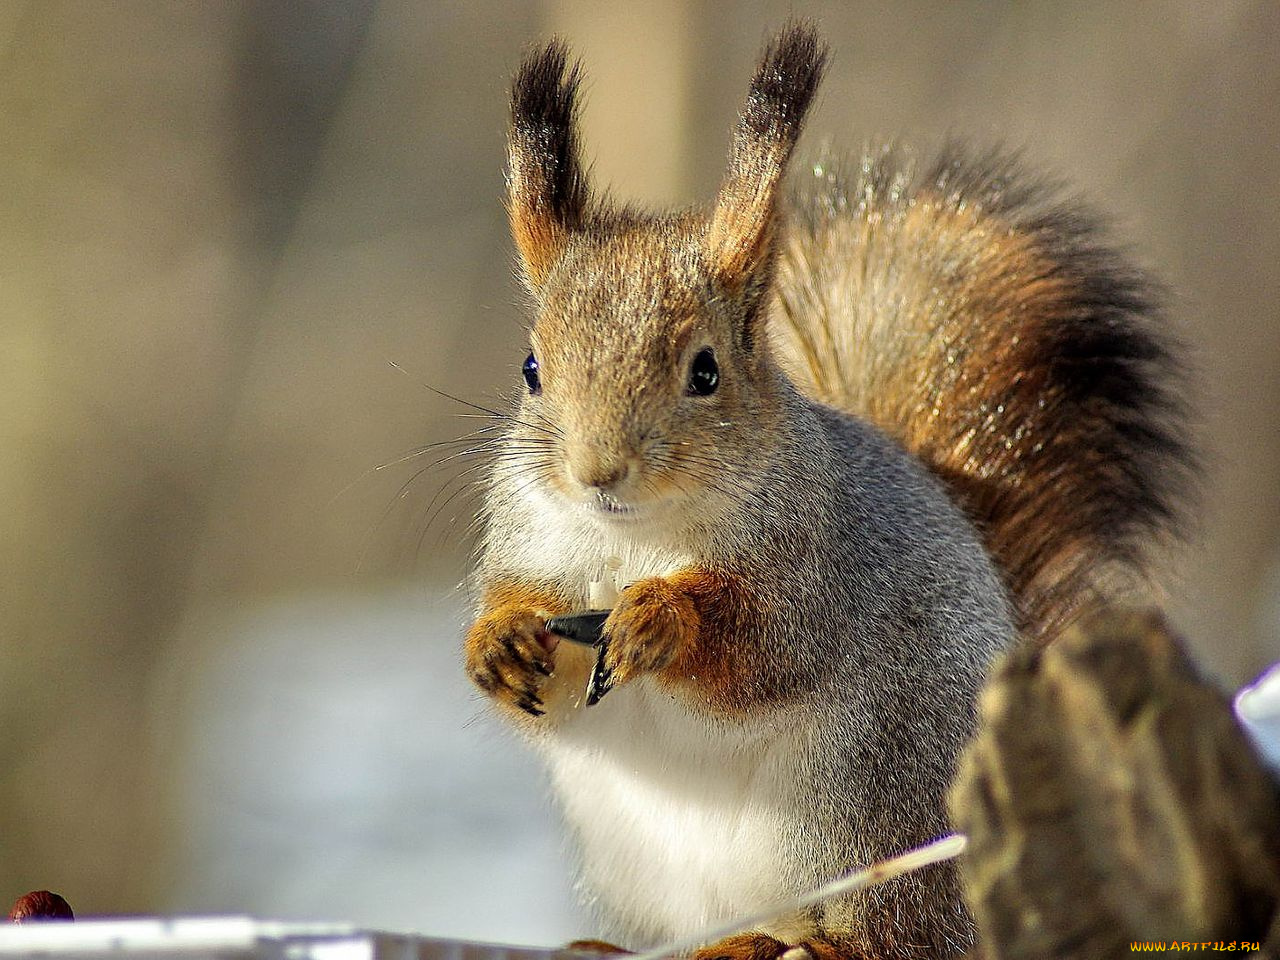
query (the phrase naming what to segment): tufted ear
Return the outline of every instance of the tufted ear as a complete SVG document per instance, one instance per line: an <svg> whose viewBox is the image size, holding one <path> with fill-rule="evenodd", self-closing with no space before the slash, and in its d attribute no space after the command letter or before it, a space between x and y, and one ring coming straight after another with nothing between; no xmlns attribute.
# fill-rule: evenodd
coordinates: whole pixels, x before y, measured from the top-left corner
<svg viewBox="0 0 1280 960"><path fill-rule="evenodd" d="M769 263L776 216L777 195L790 157L822 75L827 53L815 30L807 24L789 23L766 47L756 71L734 134L727 175L716 200L706 239L708 262L717 280L729 289L739 289L756 277L758 270Z"/></svg>
<svg viewBox="0 0 1280 960"><path fill-rule="evenodd" d="M566 47L556 40L527 57L513 81L508 147L507 204L512 232L528 283L536 290L564 251L571 234L580 227L590 194L579 157L575 102L581 77L578 64L568 68Z"/></svg>

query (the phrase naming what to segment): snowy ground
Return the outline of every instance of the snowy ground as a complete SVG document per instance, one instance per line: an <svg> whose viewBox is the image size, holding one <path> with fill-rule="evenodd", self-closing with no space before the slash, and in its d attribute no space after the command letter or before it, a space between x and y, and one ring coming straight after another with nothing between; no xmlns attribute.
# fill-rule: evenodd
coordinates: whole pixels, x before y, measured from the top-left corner
<svg viewBox="0 0 1280 960"><path fill-rule="evenodd" d="M175 823L183 824L177 841L172 910L185 913L244 912L260 917L346 921L378 928L514 943L553 945L589 931L576 910L558 830L537 766L516 741L488 716L462 675L459 662L460 615L416 592L377 598L305 599L264 609L217 611L188 621L154 695L157 737L168 760Z"/></svg>

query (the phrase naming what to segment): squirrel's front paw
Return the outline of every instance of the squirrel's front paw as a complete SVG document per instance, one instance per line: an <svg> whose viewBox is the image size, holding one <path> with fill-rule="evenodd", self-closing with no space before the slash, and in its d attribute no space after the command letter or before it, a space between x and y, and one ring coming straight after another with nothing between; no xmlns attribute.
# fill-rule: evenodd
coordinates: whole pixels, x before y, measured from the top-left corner
<svg viewBox="0 0 1280 960"><path fill-rule="evenodd" d="M611 686L624 683L643 673L659 672L671 665L680 652L696 640L700 619L696 608L689 596L665 578L655 577L639 581L624 590L603 628L606 645L604 661Z"/></svg>
<svg viewBox="0 0 1280 960"><path fill-rule="evenodd" d="M501 703L538 718L544 713L538 691L543 681L552 674L553 661L545 619L532 609L516 605L507 605L495 609L477 620L468 633L466 641L466 669L469 677L481 689Z"/></svg>

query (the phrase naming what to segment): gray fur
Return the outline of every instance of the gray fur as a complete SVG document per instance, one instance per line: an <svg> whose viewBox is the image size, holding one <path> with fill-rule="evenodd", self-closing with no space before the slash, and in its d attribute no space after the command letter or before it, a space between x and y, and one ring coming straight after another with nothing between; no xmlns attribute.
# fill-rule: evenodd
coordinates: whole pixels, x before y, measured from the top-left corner
<svg viewBox="0 0 1280 960"><path fill-rule="evenodd" d="M788 893L798 893L865 863L945 834L943 798L956 758L972 727L974 699L991 658L1013 640L1013 626L1000 581L972 528L933 477L878 431L783 388L786 429L771 436L746 426L738 430L722 468L742 483L731 516L709 509L711 519L664 532L676 547L690 547L696 565L733 571L751 584L768 615L761 633L749 638L760 677L742 679L787 692L773 707L752 717L750 726L804 747L784 754L766 753L788 810L784 821L788 859L775 865ZM927 943L948 952L969 945L973 934L949 867L924 880L912 878L872 895L875 905L835 903L818 919L818 931L867 943ZM483 581L515 574L507 560L516 544L536 540L543 521L518 492L526 478L505 459L490 489L488 537L479 572ZM689 933L630 914L631 890L588 888L610 933L631 947ZM585 585L607 548L586 536L577 556L567 556L557 586L586 605ZM708 711L702 718L711 736L723 730L728 754L734 722ZM559 735L554 716L526 730L535 741ZM720 921L760 905L733 903ZM640 741L653 734L638 727L631 732Z"/></svg>

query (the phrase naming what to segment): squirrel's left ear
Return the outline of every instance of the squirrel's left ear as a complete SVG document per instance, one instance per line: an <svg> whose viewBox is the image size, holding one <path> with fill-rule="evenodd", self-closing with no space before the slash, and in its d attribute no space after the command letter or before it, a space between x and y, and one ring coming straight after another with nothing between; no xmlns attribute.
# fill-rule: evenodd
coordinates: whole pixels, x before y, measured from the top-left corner
<svg viewBox="0 0 1280 960"><path fill-rule="evenodd" d="M709 264L718 281L729 289L738 289L757 277L758 270L769 263L776 215L776 199L790 157L823 72L827 52L814 29L805 23L790 23L767 45L756 71L734 135L728 171L712 212L706 240Z"/></svg>
<svg viewBox="0 0 1280 960"><path fill-rule="evenodd" d="M580 81L579 65L568 67L566 47L554 40L525 59L513 83L508 148L508 211L512 231L529 285L537 289L563 252L573 231L580 227L588 200L588 188L579 157L575 101Z"/></svg>

